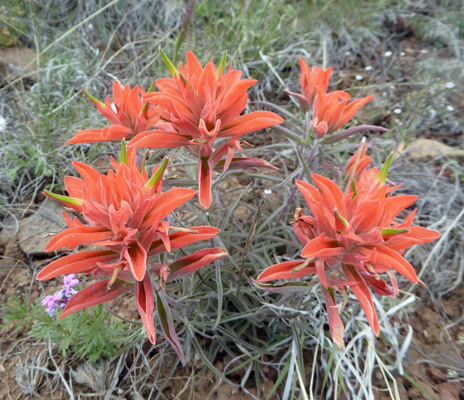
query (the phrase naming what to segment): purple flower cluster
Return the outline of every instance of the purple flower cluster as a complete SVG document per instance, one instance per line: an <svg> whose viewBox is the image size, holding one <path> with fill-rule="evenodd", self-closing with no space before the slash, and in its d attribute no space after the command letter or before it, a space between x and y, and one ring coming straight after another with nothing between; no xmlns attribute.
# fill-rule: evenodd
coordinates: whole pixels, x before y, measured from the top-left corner
<svg viewBox="0 0 464 400"><path fill-rule="evenodd" d="M75 274L69 274L71 275L64 276L64 280L63 289L62 289L54 294L46 297L41 302L42 306L46 307L46 311L52 318L55 311L64 308L70 299L76 292L72 287L79 284L79 279L75 278Z"/></svg>

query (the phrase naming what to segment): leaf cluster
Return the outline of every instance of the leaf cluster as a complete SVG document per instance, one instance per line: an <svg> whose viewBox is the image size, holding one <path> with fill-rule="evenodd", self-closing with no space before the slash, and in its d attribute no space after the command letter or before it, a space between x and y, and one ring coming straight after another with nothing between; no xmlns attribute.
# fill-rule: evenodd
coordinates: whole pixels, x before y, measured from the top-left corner
<svg viewBox="0 0 464 400"><path fill-rule="evenodd" d="M29 299L27 295L22 298L12 295L0 310L0 318L4 321L1 327L2 331L8 326L13 325L15 334L22 328L27 330L29 335L41 341L48 340L57 346L64 357L71 353L73 357L82 358L90 362L94 362L104 358L110 358L114 356L123 343L113 341L116 335L128 330L128 323L112 317L108 311L101 305L92 308L72 315L67 318L60 320L50 317L38 300L33 304L29 304Z"/></svg>

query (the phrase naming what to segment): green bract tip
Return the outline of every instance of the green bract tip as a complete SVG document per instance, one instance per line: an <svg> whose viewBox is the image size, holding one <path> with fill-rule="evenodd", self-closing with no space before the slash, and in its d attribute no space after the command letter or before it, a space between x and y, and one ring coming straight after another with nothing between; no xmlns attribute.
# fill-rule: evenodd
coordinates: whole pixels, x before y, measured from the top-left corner
<svg viewBox="0 0 464 400"><path fill-rule="evenodd" d="M42 191L48 196L59 201L70 204L71 205L79 206L83 203L83 199L74 198L53 193L45 189Z"/></svg>
<svg viewBox="0 0 464 400"><path fill-rule="evenodd" d="M225 65L227 56L227 50L224 52L217 70L216 73L216 78L218 78L221 73L223 74L225 69Z"/></svg>
<svg viewBox="0 0 464 400"><path fill-rule="evenodd" d="M408 229L406 228L402 228L398 229L394 228L384 228L380 230L381 235L391 235L403 233L408 231Z"/></svg>
<svg viewBox="0 0 464 400"><path fill-rule="evenodd" d="M152 176L149 181L145 184L144 188L148 190L156 187L160 181L169 161L169 159L166 155L160 167Z"/></svg>
<svg viewBox="0 0 464 400"><path fill-rule="evenodd" d="M81 89L82 92L93 102L100 105L100 106L105 107L105 104L90 94L84 89Z"/></svg>
<svg viewBox="0 0 464 400"><path fill-rule="evenodd" d="M160 47L159 50L162 57L169 71L173 77L179 74L178 70Z"/></svg>
<svg viewBox="0 0 464 400"><path fill-rule="evenodd" d="M124 164L128 165L127 156L127 152L125 140L123 139L121 143L120 161L120 163L124 163Z"/></svg>
<svg viewBox="0 0 464 400"><path fill-rule="evenodd" d="M377 177L376 180L381 182L381 185L384 185L386 180L390 165L393 158L393 153L391 153L384 164Z"/></svg>

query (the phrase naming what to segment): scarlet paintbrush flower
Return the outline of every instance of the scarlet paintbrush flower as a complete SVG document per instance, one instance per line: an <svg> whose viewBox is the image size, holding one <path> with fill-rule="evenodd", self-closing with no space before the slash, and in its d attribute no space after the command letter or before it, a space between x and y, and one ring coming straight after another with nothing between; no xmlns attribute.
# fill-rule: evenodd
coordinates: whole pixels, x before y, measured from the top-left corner
<svg viewBox="0 0 464 400"><path fill-rule="evenodd" d="M66 144L70 144L111 141L120 141L125 138L129 139L144 131L152 129L159 120L158 114L155 109L149 107L141 98L146 94L144 89L137 86L131 89L127 84L123 88L116 80L113 85L113 101L107 96L105 104L83 90L84 94L95 104L101 114L103 114L111 125L100 129L91 129L83 130L75 134Z"/></svg>
<svg viewBox="0 0 464 400"><path fill-rule="evenodd" d="M344 126L355 114L360 108L373 99L372 95L367 97L350 101L351 97L348 93L341 91L332 92L327 94L321 86L317 86L317 94L314 100L313 107L313 117L312 126L318 138L321 138L325 135L334 132Z"/></svg>
<svg viewBox="0 0 464 400"><path fill-rule="evenodd" d="M333 68L331 67L325 70L316 66L309 67L302 58L299 58L300 70L301 70L299 78L302 91L302 94L290 92L286 92L299 100L301 109L304 112L310 111L317 93L317 87L321 87L324 92L327 91L330 78Z"/></svg>
<svg viewBox="0 0 464 400"><path fill-rule="evenodd" d="M223 166L225 172L229 167L256 166L274 168L261 159L243 159L234 157L235 151L242 150L239 138L243 135L261 129L282 123L283 119L274 113L266 111L257 111L239 116L246 106L248 100L247 89L258 81L251 79L241 79L242 72L230 68L224 72L225 57L218 70L211 61L203 68L193 53L188 51L185 67L182 62L177 70L162 52L173 78L160 79L155 82L159 91L147 94L143 99L156 107L162 122L157 124L157 130L141 133L128 144L140 148L162 148L185 147L199 157L198 173L200 204L205 208L209 208L212 202L211 190L214 167L226 156ZM216 139L228 139L215 149Z"/></svg>
<svg viewBox="0 0 464 400"><path fill-rule="evenodd" d="M398 294L396 280L390 270L394 270L416 284L418 279L413 267L400 255L410 246L435 240L440 236L439 232L412 225L415 211L410 212L402 223L395 221L399 213L415 201L417 197L408 195L390 196L391 192L397 188L385 184L386 168L380 170L373 168L363 172L358 180L352 179L345 194L333 181L314 173L312 177L318 188L302 181L295 183L309 206L310 215L304 215L302 209L297 209L293 226L295 234L304 246L301 253L302 259L278 264L269 267L258 277L257 282L266 282L278 279L288 279L314 275L318 277L327 306L332 337L339 347L343 347L343 327L336 302L335 291L341 292L347 298L347 288L350 288L359 301L374 333L379 335L379 324L369 288L373 288L377 294L393 297ZM393 287L389 286L379 275L385 272L389 273ZM359 156L355 154L349 164L353 169ZM365 158L364 149L360 150Z"/></svg>
<svg viewBox="0 0 464 400"><path fill-rule="evenodd" d="M45 251L53 251L67 246L71 250L80 245L92 243L103 250L81 251L58 259L45 267L37 276L37 280L46 280L62 275L81 272L92 272L94 276L110 277L93 284L74 295L60 316L62 318L81 309L110 300L135 287L137 307L149 339L155 344L155 334L153 316L155 287L157 300L158 313L164 334L182 358L182 351L173 330L169 309L163 296L163 287L166 282L194 271L226 255L225 251L219 248L203 249L168 265L156 264L149 268L149 257L183 247L201 240L211 239L219 233L218 229L201 225L188 229L171 227L166 218L172 211L193 197L198 192L188 189L174 188L162 193L162 175L168 163L167 157L159 170L155 166L151 179L143 167L137 169L135 148L126 152L124 143L119 164L112 158L113 171L104 176L91 167L79 162L72 163L84 178L65 177L65 186L70 196L55 195L45 190L45 195L60 201L81 214L86 223L76 218L73 220L63 212L68 228L54 236L46 247ZM157 279L152 281L150 274Z"/></svg>
<svg viewBox="0 0 464 400"><path fill-rule="evenodd" d="M371 157L366 155L366 150L365 139L363 139L358 149L348 162L344 170L344 176L351 182L352 179L359 179L363 173L372 161Z"/></svg>

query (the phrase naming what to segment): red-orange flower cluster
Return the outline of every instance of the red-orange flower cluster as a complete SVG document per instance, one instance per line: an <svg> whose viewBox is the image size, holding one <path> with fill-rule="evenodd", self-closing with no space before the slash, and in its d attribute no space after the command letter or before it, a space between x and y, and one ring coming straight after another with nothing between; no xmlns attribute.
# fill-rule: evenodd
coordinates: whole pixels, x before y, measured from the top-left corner
<svg viewBox="0 0 464 400"><path fill-rule="evenodd" d="M198 176L200 204L207 209L212 204L212 195L211 191L213 174L213 169L226 156L223 166L224 171L230 168L255 166L273 168L271 165L260 159L234 158L235 150L243 151L238 139L245 134L277 124L283 123L283 119L274 113L266 111L257 111L239 116L246 106L248 100L247 89L257 82L253 79L241 79L242 71L229 69L224 72L222 64L217 70L212 61L203 68L192 52L188 52L185 67L181 63L178 70L171 66L172 77L155 81L159 91L150 93L144 96L144 101L154 105L162 121L157 124L158 130L145 132L136 136L129 145L138 148L162 148L185 147L199 157ZM227 140L215 149L216 140L222 138Z"/></svg>
<svg viewBox="0 0 464 400"><path fill-rule="evenodd" d="M141 99L146 93L144 89L137 86L131 89L126 83L124 89L116 80L113 85L113 100L107 97L105 103L100 101L86 92L83 91L105 117L111 125L100 129L91 129L83 130L75 134L66 144L88 143L95 142L120 141L125 138L130 139L142 132L152 129L159 120L158 114L156 110L150 107Z"/></svg>
<svg viewBox="0 0 464 400"><path fill-rule="evenodd" d="M300 82L303 94L288 92L287 93L299 99L301 109L304 113L312 109L313 115L312 126L317 137L321 139L324 135L332 133L344 126L354 115L360 108L373 99L372 95L367 97L350 101L351 97L348 93L341 91L326 93L333 68L325 70L314 66L310 69L303 59L299 58L300 67L301 71L300 76Z"/></svg>
<svg viewBox="0 0 464 400"><path fill-rule="evenodd" d="M166 218L172 211L193 197L198 192L188 189L174 188L162 193L162 176L167 164L167 158L160 169L155 168L150 179L143 166L137 169L135 149L130 149L126 154L124 144L119 164L112 158L113 171L104 176L91 167L79 162L73 163L83 178L65 177L65 185L70 197L44 192L50 197L58 200L81 214L86 223L81 222L76 216L73 220L63 212L68 228L54 236L46 247L46 252L66 247L73 249L77 246L92 243L103 250L81 251L58 259L45 267L37 276L37 280L46 280L62 275L81 272L110 277L86 287L71 299L60 318L87 307L107 301L135 287L137 306L150 341L155 344L155 334L153 318L154 296L162 296L161 290L166 282L196 270L215 260L224 257L227 253L220 248L202 249L169 265L156 264L147 270L147 264L150 256L180 248L201 240L211 239L219 233L218 229L205 226L199 226L186 229L172 228ZM150 273L156 278L154 290ZM181 353L180 347L174 343L175 350ZM176 333L170 332L166 337L174 337ZM159 298L159 306L163 306L163 299Z"/></svg>
<svg viewBox="0 0 464 400"><path fill-rule="evenodd" d="M313 117L312 126L318 138L322 138L324 135L332 133L344 126L354 115L360 108L373 99L372 95L367 97L350 101L351 97L348 93L341 91L332 92L327 94L320 85L317 89L317 94L314 101L313 108Z"/></svg>
<svg viewBox="0 0 464 400"><path fill-rule="evenodd" d="M414 269L402 256L405 249L416 244L437 240L440 234L432 230L412 225L416 210L409 213L402 223L395 221L399 213L415 201L417 197L408 195L390 196L391 192L397 188L385 184L386 171L373 168L361 171L356 164L363 165L364 170L369 163L363 148L353 156L346 171L349 176L359 176L358 180L352 178L345 194L333 181L314 173L312 177L318 188L302 181L295 183L309 206L310 215L304 215L302 209L297 209L293 226L296 235L304 247L301 253L303 259L276 264L263 271L256 282L266 282L278 279L289 279L312 275L318 277L326 301L332 338L341 348L343 344L343 326L336 303L335 291L341 292L346 299L348 286L359 301L375 334L379 335L379 324L369 288L373 288L378 295L397 296L397 285L391 270L395 270L414 283L419 282ZM389 274L393 287L389 286L379 275L385 272Z"/></svg>
<svg viewBox="0 0 464 400"><path fill-rule="evenodd" d="M310 111L312 108L314 100L317 94L317 88L320 86L325 93L328 88L329 82L333 68L331 67L325 70L316 66L309 67L302 58L299 58L300 69L301 71L299 78L302 90L302 94L291 92L286 92L299 100L301 109L304 112Z"/></svg>

